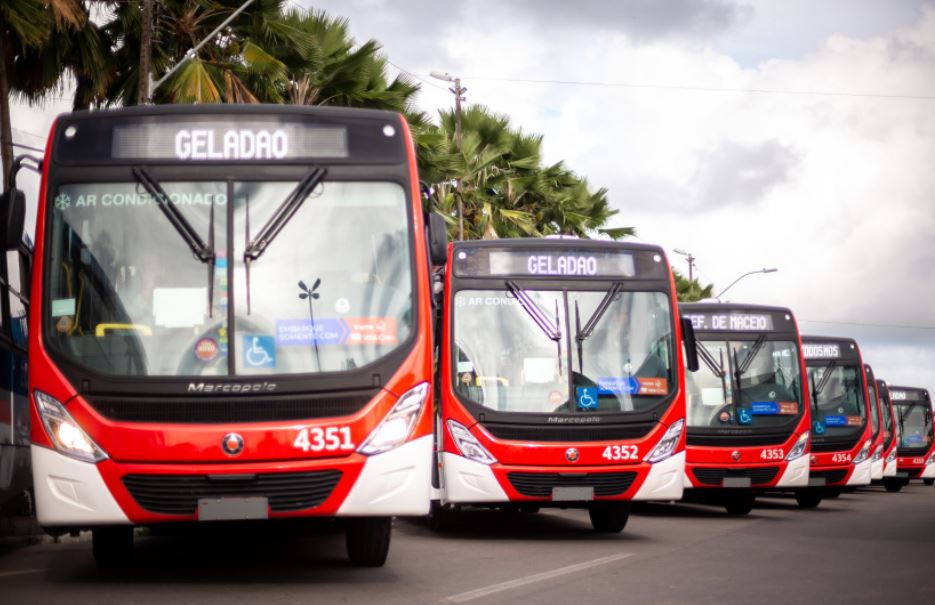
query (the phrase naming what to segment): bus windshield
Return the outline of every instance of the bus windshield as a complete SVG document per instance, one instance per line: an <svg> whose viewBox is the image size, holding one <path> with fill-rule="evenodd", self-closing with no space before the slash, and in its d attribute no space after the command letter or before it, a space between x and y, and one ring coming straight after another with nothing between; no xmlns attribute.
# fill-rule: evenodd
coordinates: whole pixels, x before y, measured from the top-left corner
<svg viewBox="0 0 935 605"><path fill-rule="evenodd" d="M460 395L484 407L504 412L539 413L633 412L648 409L673 390L676 377L672 364L671 309L667 295L660 292L633 292L522 290L518 297L506 290L461 290L454 295L455 388ZM591 323L593 331L583 330ZM603 313L599 310L606 298Z"/></svg>
<svg viewBox="0 0 935 605"><path fill-rule="evenodd" d="M413 328L410 246L404 188L391 182L323 182L310 193L262 256L246 265L243 252L296 187L297 182L170 181L159 183L172 204L209 249L199 259L151 195L136 182L63 184L51 196L43 315L50 347L84 367L109 375L164 376L261 375L345 371L371 363L405 342Z"/></svg>
<svg viewBox="0 0 935 605"><path fill-rule="evenodd" d="M884 433L884 448L889 449L895 435L894 430L894 421L890 411L890 403L886 394L886 388L881 386L878 390L880 398L882 422L882 426Z"/></svg>
<svg viewBox="0 0 935 605"><path fill-rule="evenodd" d="M696 427L725 427L729 426L774 427L786 424L791 419L799 418L803 411L801 389L801 375L797 344L792 341L763 341L746 340L740 341L698 340L701 364L698 371L686 375L688 425Z"/></svg>
<svg viewBox="0 0 935 605"><path fill-rule="evenodd" d="M895 418L899 433L899 441L898 445L899 449L920 450L927 451L931 444L933 433L933 425L932 412L928 405L923 403L916 404L899 404L893 406Z"/></svg>
<svg viewBox="0 0 935 605"><path fill-rule="evenodd" d="M867 415L859 367L832 364L827 366L812 366L807 368L812 410L812 418L816 436L825 435L845 434L865 426Z"/></svg>
<svg viewBox="0 0 935 605"><path fill-rule="evenodd" d="M876 388L872 381L868 381L868 389L870 401L870 416L871 422L872 438L876 439L879 433L880 428L879 403L877 396Z"/></svg>

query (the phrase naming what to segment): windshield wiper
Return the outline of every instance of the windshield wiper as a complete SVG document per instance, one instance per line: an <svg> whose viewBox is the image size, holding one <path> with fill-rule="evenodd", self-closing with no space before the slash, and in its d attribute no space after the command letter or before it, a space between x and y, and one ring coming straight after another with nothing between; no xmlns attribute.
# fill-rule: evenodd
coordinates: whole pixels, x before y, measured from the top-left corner
<svg viewBox="0 0 935 605"><path fill-rule="evenodd" d="M250 263L260 258L267 248L296 213L310 194L323 180L328 172L325 168L316 167L299 182L273 214L254 239L250 238L249 208L249 200L247 204L245 225L247 245L243 255L245 266L247 309L247 314L250 315Z"/></svg>
<svg viewBox="0 0 935 605"><path fill-rule="evenodd" d="M177 207L172 204L168 195L157 180L142 166L132 168L131 172L136 180L140 183L153 199L157 206L193 252L194 256L200 261L208 264L208 305L209 317L213 317L213 296L215 261L214 242L214 203L211 204L208 242L206 243Z"/></svg>
<svg viewBox="0 0 935 605"><path fill-rule="evenodd" d="M830 360L830 361L818 384L813 390L813 394L817 400L817 397L822 391L830 380L832 374L832 370L837 364L837 360Z"/></svg>
<svg viewBox="0 0 935 605"><path fill-rule="evenodd" d="M562 339L562 335L557 324L553 324L533 299L529 296L527 292L514 282L507 280L506 285L511 293L518 301L523 309L544 333L551 340L558 342Z"/></svg>
<svg viewBox="0 0 935 605"><path fill-rule="evenodd" d="M616 281L602 299L582 330L580 323L580 315L577 299L575 303L576 327L576 335L575 337L579 362L579 369L583 374L583 342L592 335L594 330L610 305L613 299L622 287L622 283Z"/></svg>

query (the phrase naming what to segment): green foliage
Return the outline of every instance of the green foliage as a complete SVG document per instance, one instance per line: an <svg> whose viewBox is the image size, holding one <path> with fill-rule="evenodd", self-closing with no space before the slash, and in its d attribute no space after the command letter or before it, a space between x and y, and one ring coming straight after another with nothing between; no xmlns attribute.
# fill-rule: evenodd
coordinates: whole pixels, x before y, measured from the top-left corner
<svg viewBox="0 0 935 605"><path fill-rule="evenodd" d="M703 287L697 278L690 281L688 278L673 268L673 272L676 285L677 299L681 302L696 302L703 299L712 297L714 285L709 284Z"/></svg>
<svg viewBox="0 0 935 605"><path fill-rule="evenodd" d="M457 238L459 230L459 201L463 209L464 239L537 236L563 234L587 238L600 234L616 239L635 234L633 228L607 228L606 224L618 212L610 208L606 189L591 190L586 180L559 163L543 166L541 154L542 136L529 134L511 127L508 116L494 113L482 106L474 105L462 110L460 146L456 140L455 116L453 111L440 112L440 125L421 124L415 129L418 145L417 150L421 177L433 186L432 206L446 218L452 238Z"/></svg>

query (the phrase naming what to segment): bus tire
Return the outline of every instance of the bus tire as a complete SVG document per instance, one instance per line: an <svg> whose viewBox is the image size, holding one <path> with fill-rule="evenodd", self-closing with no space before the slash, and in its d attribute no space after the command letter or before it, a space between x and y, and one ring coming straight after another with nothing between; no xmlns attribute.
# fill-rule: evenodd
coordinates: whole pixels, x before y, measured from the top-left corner
<svg viewBox="0 0 935 605"><path fill-rule="evenodd" d="M608 502L595 502L589 505L588 510L593 529L599 533L619 533L626 527L630 512L630 502Z"/></svg>
<svg viewBox="0 0 935 605"><path fill-rule="evenodd" d="M926 486L930 486L935 485L935 479L923 479L923 481Z"/></svg>
<svg viewBox="0 0 935 605"><path fill-rule="evenodd" d="M134 544L133 525L120 525L118 526L105 526L92 528L92 553L96 563L101 568L117 568L127 565L132 557Z"/></svg>
<svg viewBox="0 0 935 605"><path fill-rule="evenodd" d="M903 485L902 481L898 479L895 480L888 477L883 479L883 485L887 492L897 493L902 490Z"/></svg>
<svg viewBox="0 0 935 605"><path fill-rule="evenodd" d="M453 523L453 518L456 513L452 510L443 506L438 500L433 500L430 505L430 510L426 518L428 527L432 532L439 533L444 533L451 530Z"/></svg>
<svg viewBox="0 0 935 605"><path fill-rule="evenodd" d="M384 565L388 555L391 537L392 523L392 517L362 517L346 519L346 545L348 557L353 565L363 567L380 567Z"/></svg>
<svg viewBox="0 0 935 605"><path fill-rule="evenodd" d="M799 490L795 493L796 501L801 508L817 508L821 503L823 495L820 490L812 488Z"/></svg>
<svg viewBox="0 0 935 605"><path fill-rule="evenodd" d="M728 492L724 494L723 505L728 515L735 516L743 516L748 514L752 511L755 501L755 494L751 491L746 490L732 493Z"/></svg>
<svg viewBox="0 0 935 605"><path fill-rule="evenodd" d="M842 494L842 490L839 488L826 488L824 492L824 497L830 499L834 499L839 498Z"/></svg>

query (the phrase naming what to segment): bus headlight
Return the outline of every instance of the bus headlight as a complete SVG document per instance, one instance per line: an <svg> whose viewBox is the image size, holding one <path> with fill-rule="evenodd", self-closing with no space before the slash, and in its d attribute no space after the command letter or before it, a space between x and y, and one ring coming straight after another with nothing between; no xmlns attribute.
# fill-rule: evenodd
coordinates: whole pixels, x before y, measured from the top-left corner
<svg viewBox="0 0 935 605"><path fill-rule="evenodd" d="M370 434L364 442L357 450L360 454L369 455L383 453L399 446L406 442L410 435L429 393L429 383L421 383L403 394L398 401L380 423Z"/></svg>
<svg viewBox="0 0 935 605"><path fill-rule="evenodd" d="M656 463L664 460L672 456L680 440L685 424L684 419L680 419L672 424L654 448L644 459L645 462L652 463Z"/></svg>
<svg viewBox="0 0 935 605"><path fill-rule="evenodd" d="M463 456L471 460L488 465L498 462L493 455L474 437L466 427L456 421L449 419L447 425L450 434L456 445Z"/></svg>
<svg viewBox="0 0 935 605"><path fill-rule="evenodd" d="M57 450L66 455L85 462L96 463L108 458L106 454L83 430L58 400L40 391L34 390L34 396L39 414L46 431Z"/></svg>
<svg viewBox="0 0 935 605"><path fill-rule="evenodd" d="M793 461L805 455L809 441L810 435L810 431L807 430L802 433L788 453L786 457L786 461Z"/></svg>
<svg viewBox="0 0 935 605"><path fill-rule="evenodd" d="M867 440L853 460L852 463L856 465L861 463L865 461L869 457L871 445L872 445L870 440Z"/></svg>
<svg viewBox="0 0 935 605"><path fill-rule="evenodd" d="M926 465L935 464L935 453L931 454L926 461Z"/></svg>
<svg viewBox="0 0 935 605"><path fill-rule="evenodd" d="M885 463L888 464L892 463L896 458L897 456L897 448L893 448L890 453L887 457Z"/></svg>
<svg viewBox="0 0 935 605"><path fill-rule="evenodd" d="M882 444L875 449L872 458L872 462L876 462L882 459L883 453L883 448Z"/></svg>

